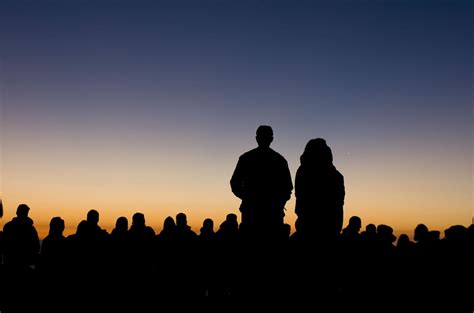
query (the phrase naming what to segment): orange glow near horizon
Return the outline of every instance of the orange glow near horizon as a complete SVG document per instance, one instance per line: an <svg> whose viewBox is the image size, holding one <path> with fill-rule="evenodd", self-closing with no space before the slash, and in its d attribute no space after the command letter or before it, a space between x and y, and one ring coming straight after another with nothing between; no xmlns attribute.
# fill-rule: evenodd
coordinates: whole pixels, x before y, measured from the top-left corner
<svg viewBox="0 0 474 313"><path fill-rule="evenodd" d="M47 234L49 221L53 216L61 216L66 222L66 234L72 234L80 220L84 219L89 209L97 209L101 215L100 225L110 232L119 216L126 216L130 220L134 212L144 212L148 225L153 227L157 233L161 230L163 221L168 216L174 216L180 212L186 213L193 230L199 232L203 219L210 217L214 219L216 231L227 213L235 213L240 217L238 209L240 202L230 191L229 180L239 154L236 150L233 156L226 150L222 160L210 159L200 155L183 157L182 151L178 147L176 155L172 156L173 150L169 149L166 159L159 160L144 156L129 156L129 160L109 158L110 162L100 162L102 158L111 157L103 153L95 156L96 166L92 160L82 160L78 157L51 159L46 151L42 156L40 148L34 163L18 154L9 153L4 166L2 197L5 209L4 218L0 220L0 226L13 217L17 205L24 202L31 207L30 213L42 238ZM335 164L345 177L346 199L344 210L344 225L352 215L361 216L364 228L368 223L392 225L396 232L411 233L418 223L426 223L430 228L442 231L453 224L470 225L472 216L471 178L464 170L468 161L447 164L440 162L448 156L438 155L428 160L417 158L419 152L412 148L413 155L385 157L371 152L371 157L356 154L346 155L337 147L333 151L335 155ZM285 221L291 225L293 231L296 217L294 213L294 197L288 202ZM293 178L298 165L298 151L288 157ZM126 162L131 162L127 169Z"/></svg>

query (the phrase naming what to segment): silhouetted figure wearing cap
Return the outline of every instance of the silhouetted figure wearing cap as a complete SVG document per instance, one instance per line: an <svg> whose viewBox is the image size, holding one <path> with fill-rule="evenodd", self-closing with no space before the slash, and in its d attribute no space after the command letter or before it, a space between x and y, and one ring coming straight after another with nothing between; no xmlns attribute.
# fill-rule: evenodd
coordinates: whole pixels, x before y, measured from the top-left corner
<svg viewBox="0 0 474 313"><path fill-rule="evenodd" d="M342 174L337 170L333 164L333 158L331 150L324 139L319 138L308 141L305 150L300 159L301 164L297 171L295 181L295 187L296 203L295 212L298 217L298 225L297 230L301 239L310 239L333 240L337 237L341 230L343 221L343 209L345 194L344 179Z"/></svg>
<svg viewBox="0 0 474 313"><path fill-rule="evenodd" d="M396 247L392 244L396 241L396 237L397 236L393 235L393 228L389 226L384 224L381 224L377 226L377 238L379 251L380 251L384 253L393 253Z"/></svg>
<svg viewBox="0 0 474 313"><path fill-rule="evenodd" d="M347 227L342 230L342 236L341 234L342 242L342 247L347 258L357 259L357 261L352 263L359 263L360 258L358 254L359 254L361 246L361 236L359 232L361 228L362 222L359 216L352 216L349 220Z"/></svg>
<svg viewBox="0 0 474 313"><path fill-rule="evenodd" d="M30 208L25 204L20 204L17 209L16 214L17 216L4 225L4 248L5 264L8 264L21 267L35 264L39 252L40 246L37 231L33 225L33 221L28 215Z"/></svg>
<svg viewBox="0 0 474 313"><path fill-rule="evenodd" d="M284 157L270 148L273 138L273 132L271 126L261 126L257 128L256 137L258 147L241 155L233 174L230 182L233 193L242 200L240 210L242 214L241 229L244 234L249 235L262 235L266 238L274 238L280 234L283 226L284 212L284 207L287 201L290 199L293 186L290 173L287 162Z"/></svg>
<svg viewBox="0 0 474 313"><path fill-rule="evenodd" d="M352 216L349 220L349 222L347 226L342 232L342 236L344 240L353 243L359 240L360 239L360 235L359 230L360 232L362 222L361 221L360 217L356 216Z"/></svg>

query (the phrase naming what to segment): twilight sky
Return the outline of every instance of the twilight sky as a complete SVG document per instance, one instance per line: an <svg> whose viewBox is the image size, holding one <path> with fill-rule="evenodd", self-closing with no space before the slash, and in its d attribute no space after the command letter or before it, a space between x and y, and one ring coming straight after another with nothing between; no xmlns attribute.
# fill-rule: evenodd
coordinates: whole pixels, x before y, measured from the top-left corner
<svg viewBox="0 0 474 313"><path fill-rule="evenodd" d="M350 216L357 215L366 223L386 223L401 231L411 231L420 222L441 230L452 224L470 225L473 209L473 4L469 1L333 1L325 3L313 1L244 0L182 1L99 1L95 0L55 1L3 0L0 5L0 107L1 192L6 212L0 226L13 217L18 203L27 203L32 208L30 214L43 237L52 216L63 216L70 234L89 209L100 210L102 227L111 230L117 217L139 211L145 214L148 224L159 231L165 216L185 212L194 230L198 231L204 217L212 217L218 226L227 213L238 213L239 202L230 191L229 181L239 155L256 146L255 131L259 124L272 125L275 135L274 148L288 159L293 179L306 142L311 138L324 137L333 150L336 166L346 178L345 224ZM294 225L294 201L288 201L286 222Z"/></svg>

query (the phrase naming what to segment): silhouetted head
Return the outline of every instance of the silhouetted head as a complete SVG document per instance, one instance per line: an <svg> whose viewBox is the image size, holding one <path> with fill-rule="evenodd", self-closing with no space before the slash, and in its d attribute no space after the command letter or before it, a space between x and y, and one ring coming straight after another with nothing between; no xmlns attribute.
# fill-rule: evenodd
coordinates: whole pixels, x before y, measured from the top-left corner
<svg viewBox="0 0 474 313"><path fill-rule="evenodd" d="M99 215L98 211L91 209L93 210L88 211L87 216L87 222L90 224L94 225L98 225L99 219Z"/></svg>
<svg viewBox="0 0 474 313"><path fill-rule="evenodd" d="M373 224L368 224L365 229L366 233L371 235L376 234L376 226Z"/></svg>
<svg viewBox="0 0 474 313"><path fill-rule="evenodd" d="M81 237L85 235L86 235L88 227L88 222L86 220L82 220L78 225L76 230L76 234Z"/></svg>
<svg viewBox="0 0 474 313"><path fill-rule="evenodd" d="M231 214L227 214L226 219L224 223L225 223L225 227L229 230L237 230L238 228L238 224L237 215L233 213L229 213Z"/></svg>
<svg viewBox="0 0 474 313"><path fill-rule="evenodd" d="M145 226L145 219L144 214L137 212L132 217L132 225L137 226Z"/></svg>
<svg viewBox="0 0 474 313"><path fill-rule="evenodd" d="M358 232L360 232L359 231L361 227L361 219L357 216L352 216L349 220L348 228L349 228Z"/></svg>
<svg viewBox="0 0 474 313"><path fill-rule="evenodd" d="M444 231L445 235L445 238L451 242L452 241L459 241L463 240L468 237L469 229L472 228L472 223L471 226L467 228L461 225L455 225L451 226L447 229Z"/></svg>
<svg viewBox="0 0 474 313"><path fill-rule="evenodd" d="M408 235L404 234L401 234L397 242L397 247L404 247L408 246L410 241Z"/></svg>
<svg viewBox="0 0 474 313"><path fill-rule="evenodd" d="M213 220L209 218L207 218L203 221L203 225L201 229L201 232L213 232L214 224Z"/></svg>
<svg viewBox="0 0 474 313"><path fill-rule="evenodd" d="M393 242L396 240L396 236L393 235L393 228L389 226L384 224L381 224L377 226L377 237L383 241L392 243Z"/></svg>
<svg viewBox="0 0 474 313"><path fill-rule="evenodd" d="M431 241L436 241L440 240L440 231L434 230L428 232L428 239Z"/></svg>
<svg viewBox="0 0 474 313"><path fill-rule="evenodd" d="M126 217L122 216L116 220L115 229L119 230L120 231L127 231L128 229L128 219Z"/></svg>
<svg viewBox="0 0 474 313"><path fill-rule="evenodd" d="M169 217L165 218L163 225L163 230L168 231L174 230L176 226L175 222L173 218L174 217L168 216Z"/></svg>
<svg viewBox="0 0 474 313"><path fill-rule="evenodd" d="M300 158L301 164L308 165L315 165L320 166L331 165L333 161L332 151L324 139L320 138L312 139L307 143L304 152Z"/></svg>
<svg viewBox="0 0 474 313"><path fill-rule="evenodd" d="M53 217L50 222L49 227L50 227L49 232L50 235L62 235L63 232L65 228L65 224L64 220L60 217Z"/></svg>
<svg viewBox="0 0 474 313"><path fill-rule="evenodd" d="M229 213L231 214L227 214L226 219L226 221L233 223L237 223L237 215L233 213Z"/></svg>
<svg viewBox="0 0 474 313"><path fill-rule="evenodd" d="M30 208L25 204L21 204L17 207L16 214L18 218L24 218L28 217L28 215Z"/></svg>
<svg viewBox="0 0 474 313"><path fill-rule="evenodd" d="M273 131L271 127L266 125L262 125L260 126L259 126L256 132L256 140L258 144L259 147L269 147L273 140Z"/></svg>
<svg viewBox="0 0 474 313"><path fill-rule="evenodd" d="M176 216L176 226L178 227L187 226L187 218L185 214L183 213L178 213Z"/></svg>
<svg viewBox="0 0 474 313"><path fill-rule="evenodd" d="M427 239L429 230L427 226L423 224L418 224L415 229L414 234L414 239L416 242L421 241L423 241Z"/></svg>

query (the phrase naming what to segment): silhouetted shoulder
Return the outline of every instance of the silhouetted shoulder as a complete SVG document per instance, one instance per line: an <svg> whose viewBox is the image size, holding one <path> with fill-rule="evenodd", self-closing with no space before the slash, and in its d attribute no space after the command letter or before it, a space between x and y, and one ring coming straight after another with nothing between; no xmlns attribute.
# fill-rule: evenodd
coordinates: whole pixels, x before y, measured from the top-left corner
<svg viewBox="0 0 474 313"><path fill-rule="evenodd" d="M258 147L248 151L241 155L241 158L250 158L254 157L263 153L265 153L279 159L284 160L286 161L284 157L281 154L269 147Z"/></svg>
<svg viewBox="0 0 474 313"><path fill-rule="evenodd" d="M287 161L281 154L277 152L272 149L270 149L271 152L274 158L282 162L287 163Z"/></svg>
<svg viewBox="0 0 474 313"><path fill-rule="evenodd" d="M253 149L248 151L242 154L239 158L239 160L244 161L246 160L255 158L255 156L259 154L258 153L259 148L255 148Z"/></svg>

